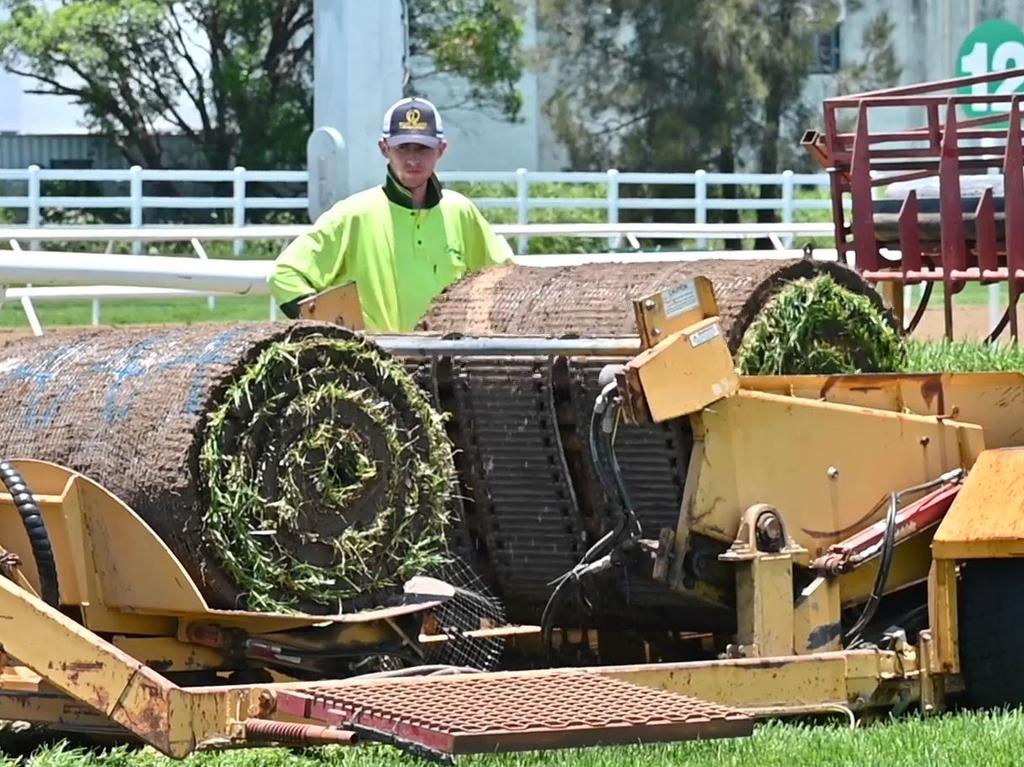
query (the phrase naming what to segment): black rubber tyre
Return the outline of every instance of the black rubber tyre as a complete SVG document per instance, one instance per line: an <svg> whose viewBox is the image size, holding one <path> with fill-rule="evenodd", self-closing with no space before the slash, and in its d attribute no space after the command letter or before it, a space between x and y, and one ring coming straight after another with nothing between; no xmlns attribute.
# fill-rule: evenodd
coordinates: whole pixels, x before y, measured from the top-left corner
<svg viewBox="0 0 1024 767"><path fill-rule="evenodd" d="M969 705L984 708L1024 705L1024 559L985 559L965 561L960 567L959 604L959 642L961 666L966 688L966 700Z"/></svg>

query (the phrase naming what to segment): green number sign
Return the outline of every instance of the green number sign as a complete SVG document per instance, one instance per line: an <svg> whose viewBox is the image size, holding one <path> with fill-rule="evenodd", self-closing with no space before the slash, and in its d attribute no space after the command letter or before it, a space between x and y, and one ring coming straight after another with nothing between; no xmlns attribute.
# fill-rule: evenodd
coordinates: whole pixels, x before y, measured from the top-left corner
<svg viewBox="0 0 1024 767"><path fill-rule="evenodd" d="M957 62L957 76L977 76L1017 68L1024 67L1024 32L1016 25L1004 20L988 20L972 30L961 45ZM976 95L986 95L992 93L1003 95L1024 91L1024 77L1015 77L1003 81L988 83L979 83L963 88L958 92ZM1009 104L976 103L964 105L963 112L968 117L978 117L990 115L994 112L1009 112Z"/></svg>

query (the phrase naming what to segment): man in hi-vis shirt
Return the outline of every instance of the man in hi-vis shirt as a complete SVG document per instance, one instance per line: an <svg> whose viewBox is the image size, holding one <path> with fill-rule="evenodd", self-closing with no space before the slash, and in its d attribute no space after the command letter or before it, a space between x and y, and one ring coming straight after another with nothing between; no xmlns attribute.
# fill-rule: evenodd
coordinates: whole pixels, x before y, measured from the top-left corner
<svg viewBox="0 0 1024 767"><path fill-rule="evenodd" d="M495 235L475 205L458 192L443 190L433 170L447 148L441 117L430 101L409 97L394 104L385 114L379 148L388 162L385 184L351 195L320 216L311 232L299 236L277 257L269 282L272 292L287 317L297 318L300 301L330 288L352 282L356 284L367 330L379 332L406 332L412 330L438 294L462 275L504 262L512 255L505 241Z"/></svg>

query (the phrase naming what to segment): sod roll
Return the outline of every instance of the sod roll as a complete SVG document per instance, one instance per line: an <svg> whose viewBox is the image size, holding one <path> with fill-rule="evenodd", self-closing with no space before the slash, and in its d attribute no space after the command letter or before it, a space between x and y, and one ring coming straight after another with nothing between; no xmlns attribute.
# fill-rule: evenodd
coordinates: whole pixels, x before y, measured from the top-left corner
<svg viewBox="0 0 1024 767"><path fill-rule="evenodd" d="M0 391L5 413L0 422L0 456L53 461L84 473L119 496L151 526L186 567L213 607L264 610L299 609L325 613L358 608L444 559L453 461L442 421L400 365L373 345L331 325L263 323L246 325L119 329L12 341L0 348Z"/></svg>
<svg viewBox="0 0 1024 767"><path fill-rule="evenodd" d="M827 274L811 279L799 279L782 286L760 310L746 329L735 356L736 367L743 373L751 375L842 374L901 370L905 362L906 354L904 344L896 328L868 295L857 293L839 284Z"/></svg>
<svg viewBox="0 0 1024 767"><path fill-rule="evenodd" d="M561 337L616 337L637 335L631 301L680 284L700 274L713 283L722 325L730 351L739 356L747 332L774 298L787 287L798 283L797 294L827 278L828 289L807 291L810 309L795 336L786 326L785 314L795 312L799 301L791 300L776 312L777 321L760 325L756 341L743 354L742 372L788 373L811 372L796 364L805 351L814 351L811 361L826 363L819 372L863 372L892 369L884 366L902 349L894 319L877 294L858 274L838 263L803 259L795 260L701 260L688 262L604 263L565 267L505 266L470 275L449 288L433 305L419 326L423 330L444 334ZM760 361L784 363L769 371L756 368ZM847 346L866 344L879 347L865 353ZM856 299L853 313L842 306L843 298ZM845 327L846 322L863 324L867 330ZM831 345L833 353L823 351Z"/></svg>

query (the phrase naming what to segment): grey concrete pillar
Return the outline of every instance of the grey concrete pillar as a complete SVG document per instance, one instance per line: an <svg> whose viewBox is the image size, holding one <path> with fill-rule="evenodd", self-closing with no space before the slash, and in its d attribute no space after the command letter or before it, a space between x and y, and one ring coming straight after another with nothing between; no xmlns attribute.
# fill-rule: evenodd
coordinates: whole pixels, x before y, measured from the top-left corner
<svg viewBox="0 0 1024 767"><path fill-rule="evenodd" d="M402 0L314 0L314 130L308 143L309 193L310 218L315 218L335 202L350 194L380 183L383 175L384 161L375 145L380 135L382 117L387 107L401 96L404 73L406 34Z"/></svg>

